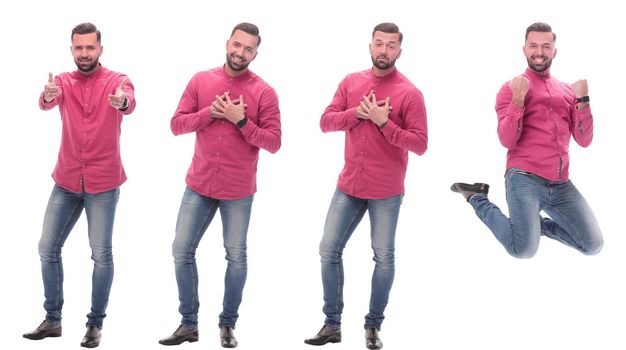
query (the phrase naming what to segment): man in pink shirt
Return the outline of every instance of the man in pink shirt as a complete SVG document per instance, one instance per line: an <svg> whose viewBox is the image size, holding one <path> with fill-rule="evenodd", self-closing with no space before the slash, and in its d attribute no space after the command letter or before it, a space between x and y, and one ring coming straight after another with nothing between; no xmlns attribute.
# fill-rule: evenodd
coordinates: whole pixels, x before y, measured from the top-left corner
<svg viewBox="0 0 626 350"><path fill-rule="evenodd" d="M510 217L506 217L487 197L489 186L483 183L468 184L456 183L451 186L452 191L461 193L474 208L478 217L486 224L510 255L519 258L532 258L537 251L541 234L549 237L589 255L597 254L603 246L602 234L592 210L569 178L569 158L568 149L571 136L582 147L590 146L593 136L593 119L589 102L587 80L579 80L570 85L559 81L550 75L550 66L557 52L555 45L556 36L546 23L535 23L527 28L524 49L528 65L525 73L504 84L497 95L498 135L503 146L507 148L507 170L505 176L506 194ZM550 217L541 217L541 210Z"/></svg>
<svg viewBox="0 0 626 350"><path fill-rule="evenodd" d="M58 160L52 176L55 182L45 214L39 248L44 286L46 318L34 331L24 334L25 338L34 340L62 336L61 315L63 303L63 270L61 252L64 243L84 209L87 216L89 242L94 263L92 283L91 311L87 316L87 331L80 346L89 348L98 347L101 338L100 334L114 274L112 251L112 236L114 219L119 193L119 187L126 179L120 156L120 133L123 116L132 113L135 108L134 88L126 75L108 70L100 64L99 59L103 51L100 32L92 23L83 23L73 28L71 38L72 43L71 50L78 70L53 77L52 72L39 99L40 108L45 111L59 106L62 123L62 137Z"/></svg>
<svg viewBox="0 0 626 350"><path fill-rule="evenodd" d="M226 62L223 66L197 73L187 85L171 122L172 132L176 135L195 132L196 140L194 156L186 178L187 187L183 196L176 226L176 233L172 249L180 302L179 311L182 316L181 324L172 335L159 341L162 345L177 345L186 341L193 342L198 340L198 275L195 254L199 243L219 208L223 229L223 237L227 263L222 313L218 316L222 348L235 348L238 342L233 335L247 273L246 239L254 194L256 190L256 174L259 152L261 148L273 153L279 150L281 143L281 131L280 114L277 94L272 87L247 68L255 58L261 39L258 28L251 23L239 23L232 31L230 39L226 43Z"/></svg>
<svg viewBox="0 0 626 350"><path fill-rule="evenodd" d="M321 117L320 125L323 132L345 131L345 165L339 176L338 184L329 208L320 247L324 303L323 311L326 316L323 328L313 337L304 341L312 346L341 342L341 317L343 306L343 276L342 253L348 240L367 211L370 217L372 246L374 253L375 267L372 280L369 312L365 318L365 336L367 349L381 349L382 343L378 334L384 318L384 310L387 304L394 277L394 251L396 227L404 192L404 182L408 160L408 150L421 155L427 150L427 123L425 106L422 94L409 80L396 69L395 62L400 56L403 35L394 23L381 23L374 28L370 47L373 68L346 76L340 84L331 103Z"/></svg>

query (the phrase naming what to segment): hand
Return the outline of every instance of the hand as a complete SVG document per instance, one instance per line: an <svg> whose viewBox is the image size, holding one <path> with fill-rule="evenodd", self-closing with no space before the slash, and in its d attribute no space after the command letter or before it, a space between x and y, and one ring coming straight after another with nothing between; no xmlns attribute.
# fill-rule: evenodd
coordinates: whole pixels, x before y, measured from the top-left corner
<svg viewBox="0 0 626 350"><path fill-rule="evenodd" d="M369 110L365 104L366 100L370 101L371 99L372 94L374 93L372 89L367 96L363 96L363 98L361 102L357 108L356 113L357 118L362 119L369 119Z"/></svg>
<svg viewBox="0 0 626 350"><path fill-rule="evenodd" d="M525 97L529 90L529 83L528 79L523 76L517 76L510 81L509 81L508 85L511 90L513 94L512 103L516 104L518 107L523 108L524 106L524 101Z"/></svg>
<svg viewBox="0 0 626 350"><path fill-rule="evenodd" d="M48 82L44 87L43 97L45 102L48 103L52 102L55 98L62 94L62 92L60 88L56 85L53 78L53 75L50 71Z"/></svg>
<svg viewBox="0 0 626 350"><path fill-rule="evenodd" d="M118 109L118 110L123 108L126 102L127 98L125 92L125 87L128 82L128 78L124 78L118 87L115 92L115 94L109 94L108 97L109 102L112 107Z"/></svg>
<svg viewBox="0 0 626 350"><path fill-rule="evenodd" d="M243 119L244 119L246 106L243 99L243 95L240 95L239 99L231 100L228 92L225 92L225 94L221 96L216 96L215 100L212 104L210 109L211 113L211 117L216 118L223 118L234 124L236 124Z"/></svg>
<svg viewBox="0 0 626 350"><path fill-rule="evenodd" d="M575 82L571 85L572 90L576 98L579 98L584 96L588 96L588 85L586 79L582 79ZM576 108L579 110L586 108L589 104L588 102L582 102L576 104Z"/></svg>
<svg viewBox="0 0 626 350"><path fill-rule="evenodd" d="M380 126L387 122L390 113L392 109L390 105L390 98L388 97L383 101L377 101L375 95L372 91L368 96L364 96L362 101L357 109L357 118L368 119L375 123L376 125Z"/></svg>
<svg viewBox="0 0 626 350"><path fill-rule="evenodd" d="M588 96L588 85L586 79L582 79L575 82L571 85L572 90L576 98L579 98L584 96Z"/></svg>

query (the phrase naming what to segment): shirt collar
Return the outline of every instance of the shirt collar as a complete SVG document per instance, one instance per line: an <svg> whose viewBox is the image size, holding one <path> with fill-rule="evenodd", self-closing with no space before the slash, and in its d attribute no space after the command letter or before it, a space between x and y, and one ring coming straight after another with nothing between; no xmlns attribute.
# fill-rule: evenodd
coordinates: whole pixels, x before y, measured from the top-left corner
<svg viewBox="0 0 626 350"><path fill-rule="evenodd" d="M98 77L103 74L103 71L106 70L99 62L98 66L99 68L92 74L88 76L83 74L78 70L74 71L73 74L74 78L85 81L87 80L94 79Z"/></svg>
<svg viewBox="0 0 626 350"><path fill-rule="evenodd" d="M220 70L221 73L226 77L230 79L237 80L247 79L247 78L251 76L252 73L250 69L249 68L243 73L237 76L233 77L227 74L226 69L225 69L223 65Z"/></svg>
<svg viewBox="0 0 626 350"><path fill-rule="evenodd" d="M380 77L376 76L374 73L373 69L372 67L369 71L369 75L370 74L372 78L381 80L385 80L392 79L398 75L398 69L396 68L390 73L384 76Z"/></svg>
<svg viewBox="0 0 626 350"><path fill-rule="evenodd" d="M549 72L546 74L541 74L533 70L529 67L527 67L526 70L526 76L534 79L547 80L551 77Z"/></svg>

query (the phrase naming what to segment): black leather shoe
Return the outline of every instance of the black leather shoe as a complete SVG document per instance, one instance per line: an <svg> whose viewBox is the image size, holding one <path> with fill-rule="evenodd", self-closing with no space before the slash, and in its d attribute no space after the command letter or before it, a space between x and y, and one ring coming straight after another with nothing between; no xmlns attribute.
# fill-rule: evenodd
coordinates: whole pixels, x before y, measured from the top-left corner
<svg viewBox="0 0 626 350"><path fill-rule="evenodd" d="M233 333L234 328L230 326L223 326L221 327L220 328L220 334L221 346L225 348L233 348L237 347L238 343Z"/></svg>
<svg viewBox="0 0 626 350"><path fill-rule="evenodd" d="M23 337L32 340L39 340L43 339L47 337L60 337L62 334L62 329L61 325L56 326L47 320L44 320L34 331L27 333L23 334Z"/></svg>
<svg viewBox="0 0 626 350"><path fill-rule="evenodd" d="M91 325L87 327L87 330L83 339L80 345L83 347L88 348L93 348L98 347L101 339L101 334L100 329L96 326Z"/></svg>
<svg viewBox="0 0 626 350"><path fill-rule="evenodd" d="M159 343L163 345L178 345L186 341L190 342L190 343L198 341L199 337L197 328L193 329L183 325L180 325L172 335L166 338L159 340Z"/></svg>
<svg viewBox="0 0 626 350"><path fill-rule="evenodd" d="M480 193L487 195L489 190L489 185L484 183L476 183L472 184L462 183L453 183L450 188L454 192L461 193L466 200L469 201L469 199L472 195Z"/></svg>
<svg viewBox="0 0 626 350"><path fill-rule="evenodd" d="M303 340L306 344L320 346L318 345L323 345L329 343L337 343L341 342L341 328L335 328L325 325L322 328L314 337Z"/></svg>
<svg viewBox="0 0 626 350"><path fill-rule="evenodd" d="M382 342L379 337L378 333L378 329L374 327L366 328L366 332L365 336L366 340L366 345L367 349L381 349L383 346Z"/></svg>

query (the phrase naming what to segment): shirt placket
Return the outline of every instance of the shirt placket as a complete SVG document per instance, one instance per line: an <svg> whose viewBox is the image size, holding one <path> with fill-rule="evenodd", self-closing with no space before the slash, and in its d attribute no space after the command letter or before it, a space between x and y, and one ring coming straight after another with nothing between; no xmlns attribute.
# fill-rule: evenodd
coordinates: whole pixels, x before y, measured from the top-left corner
<svg viewBox="0 0 626 350"><path fill-rule="evenodd" d="M544 80L545 85L548 97L547 113L550 117L549 120L553 121L554 129L554 142L557 148L558 158L558 163L556 166L556 171L559 179L562 179L563 157L563 149L564 151L563 143L560 137L560 116L555 112L556 108L554 106L555 97L554 90L549 80Z"/></svg>
<svg viewBox="0 0 626 350"><path fill-rule="evenodd" d="M86 78L84 82L81 83L82 109L82 121L80 133L80 141L79 148L81 168L80 184L83 192L85 189L85 172L86 172L89 147L90 133L90 113L92 105L91 99L93 90L93 82L91 78Z"/></svg>
<svg viewBox="0 0 626 350"><path fill-rule="evenodd" d="M356 167L357 165L354 188L354 193L358 193L357 191L366 189L368 184L364 181L361 181L363 173L367 166L367 158L369 154L368 151L370 146L369 143L371 140L369 133L371 129L367 125L363 125L358 136L356 159ZM381 78L374 77L371 88L367 90L366 95L372 92L376 94L381 82Z"/></svg>

